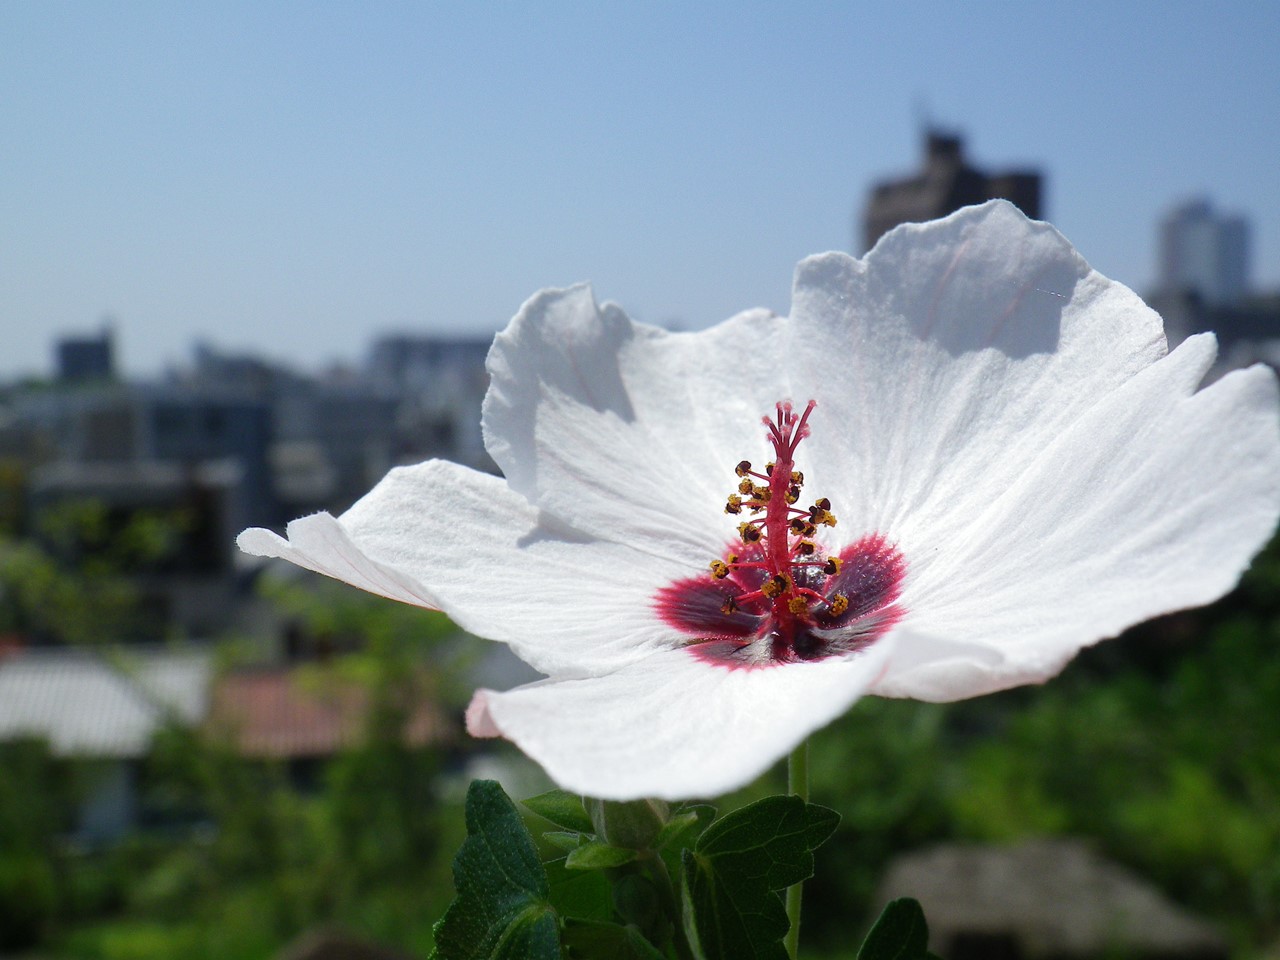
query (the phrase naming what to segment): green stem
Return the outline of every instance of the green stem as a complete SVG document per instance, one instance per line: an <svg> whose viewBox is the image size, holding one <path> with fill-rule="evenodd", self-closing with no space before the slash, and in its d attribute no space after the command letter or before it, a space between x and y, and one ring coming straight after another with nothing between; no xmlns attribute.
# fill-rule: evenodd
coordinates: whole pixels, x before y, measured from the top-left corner
<svg viewBox="0 0 1280 960"><path fill-rule="evenodd" d="M791 752L788 758L788 793L799 797L807 803L809 798L808 743L807 738ZM798 957L798 949L803 883L796 883L788 888L786 896L786 912L790 925L784 941L788 956L793 960Z"/></svg>
<svg viewBox="0 0 1280 960"><path fill-rule="evenodd" d="M650 863L652 875L657 882L659 896L673 925L673 941L679 960L694 960L694 954L685 932L681 906L676 896L674 884L662 856L655 851L650 851L646 856Z"/></svg>

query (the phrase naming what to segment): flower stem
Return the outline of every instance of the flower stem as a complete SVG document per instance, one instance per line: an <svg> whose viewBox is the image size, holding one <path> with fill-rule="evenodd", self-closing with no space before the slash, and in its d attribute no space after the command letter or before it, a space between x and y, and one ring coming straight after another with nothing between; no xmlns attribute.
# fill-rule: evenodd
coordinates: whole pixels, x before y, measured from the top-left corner
<svg viewBox="0 0 1280 960"><path fill-rule="evenodd" d="M788 794L799 796L806 804L809 798L808 741L806 738L788 756ZM788 956L793 960L797 959L799 936L803 882L788 887L786 898L786 912L790 925L784 941Z"/></svg>
<svg viewBox="0 0 1280 960"><path fill-rule="evenodd" d="M681 907L675 895L675 888L665 862L660 854L652 851L646 855L651 867L651 874L655 880L662 905L673 925L672 936L677 955L682 960L694 960L694 953L685 932Z"/></svg>

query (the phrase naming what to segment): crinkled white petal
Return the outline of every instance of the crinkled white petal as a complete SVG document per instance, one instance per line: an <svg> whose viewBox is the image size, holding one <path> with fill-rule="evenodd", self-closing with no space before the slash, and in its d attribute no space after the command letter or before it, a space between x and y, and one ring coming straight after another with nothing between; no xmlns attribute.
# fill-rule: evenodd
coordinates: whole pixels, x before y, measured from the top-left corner
<svg viewBox="0 0 1280 960"><path fill-rule="evenodd" d="M543 292L526 303L507 329L496 338L488 362L491 379L483 420L487 448L513 487L540 508L602 538L620 539L660 555L703 566L733 532L722 514L725 497L736 486L735 464L756 454L765 457L761 419L790 389L773 349L781 344L785 321L764 311L750 311L700 333L672 333L632 322L616 305L597 306L588 286Z"/></svg>
<svg viewBox="0 0 1280 960"><path fill-rule="evenodd" d="M681 570L624 544L589 538L544 517L500 479L440 460L410 467L397 468L339 519L320 513L289 523L287 540L265 529L246 530L239 539L240 548L254 555L280 557L366 590L404 602L445 610L464 630L510 644L517 654L542 672L573 676L614 668L680 641L654 614L653 598Z"/></svg>
<svg viewBox="0 0 1280 960"><path fill-rule="evenodd" d="M861 262L837 253L811 258L798 267L790 330L793 383L807 370L821 386L807 472L811 488L832 497L844 530L881 533L907 556L903 651L925 637L944 638L997 654L971 661L953 654L937 662L922 654L915 667L885 676L874 692L936 700L960 698L1050 677L1081 648L1159 613L1209 602L1226 592L1274 529L1280 497L1274 376L1260 369L1192 396L1214 354L1213 338L1199 338L1167 358L1161 320L1128 289L1095 273L1052 226L1029 221L1008 203L994 202L938 221L895 229Z"/></svg>
<svg viewBox="0 0 1280 960"><path fill-rule="evenodd" d="M1228 592L1275 528L1280 497L1280 427L1275 376L1263 367L1239 371L1196 393L1196 386L1215 356L1212 336L1196 336L1104 398L1057 436L1043 435L1041 452L1005 490L996 492L960 537L932 544L903 595L907 630L987 647L1001 656L998 662L976 665L954 655L899 664L879 682L874 692L930 700L952 700L1049 677L1083 647L1158 614L1210 602Z"/></svg>
<svg viewBox="0 0 1280 960"><path fill-rule="evenodd" d="M1129 290L1095 273L1051 225L1028 220L1011 205L998 200L927 224L904 226L887 234L862 262L836 253L810 258L797 267L787 358L799 393L806 378L818 400L813 441L802 448L812 489L824 491L851 526L933 545L960 535L988 502L1034 462L1047 437L1056 436L1101 399L1166 353L1161 320Z"/></svg>
<svg viewBox="0 0 1280 960"><path fill-rule="evenodd" d="M607 800L652 797L675 799L722 794L754 779L811 733L845 711L885 668L892 646L884 643L853 657L749 669L729 669L697 660L687 649L666 650L604 676L566 680L553 678L502 693L479 690L468 711L468 729L476 736L501 735L513 741L563 787Z"/></svg>

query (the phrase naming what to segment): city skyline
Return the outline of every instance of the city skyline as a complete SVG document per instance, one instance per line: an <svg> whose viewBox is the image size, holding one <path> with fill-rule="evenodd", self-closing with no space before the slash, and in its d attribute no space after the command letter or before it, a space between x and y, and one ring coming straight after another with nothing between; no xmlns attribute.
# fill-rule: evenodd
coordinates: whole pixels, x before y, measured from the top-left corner
<svg viewBox="0 0 1280 960"><path fill-rule="evenodd" d="M1280 195L1273 172L1280 145L1280 87L1272 63L1280 9L1248 4L1031 5L922 3L895 8L846 5L800 10L762 2L733 8L557 4L536 10L292 4L8 5L0 11L0 121L10 133L0 204L0 378L51 372L55 337L95 331L112 315L122 373L135 377L187 362L197 339L308 369L361 358L377 334L398 331L492 335L536 289L586 280L641 320L700 328L753 305L786 311L792 267L805 254L850 248L871 183L916 169L924 121L960 132L979 166L1040 168L1046 175L1045 213L1099 270L1147 294L1156 278L1158 222L1176 205L1200 194L1252 223L1255 286L1280 286Z"/></svg>

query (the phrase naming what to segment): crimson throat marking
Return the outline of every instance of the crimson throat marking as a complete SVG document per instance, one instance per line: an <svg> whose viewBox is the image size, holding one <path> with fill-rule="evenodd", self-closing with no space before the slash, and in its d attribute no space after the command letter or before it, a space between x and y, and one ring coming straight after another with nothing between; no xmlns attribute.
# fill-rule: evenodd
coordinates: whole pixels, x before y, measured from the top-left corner
<svg viewBox="0 0 1280 960"><path fill-rule="evenodd" d="M805 476L795 467L795 449L809 433L808 419L816 404L812 399L798 416L789 402L777 403L775 416L763 418L775 458L759 473L745 460L737 464L738 488L725 502L726 514L749 517L738 525L738 536L719 559L711 561L709 575L679 580L657 591L656 610L666 623L690 637L690 648L698 658L730 668L758 667L781 663L819 659L851 652L871 644L903 616L898 601L906 564L902 554L880 534L867 534L837 551L825 545L830 538L818 532L838 526L828 498L818 498L805 508L798 507Z"/></svg>

